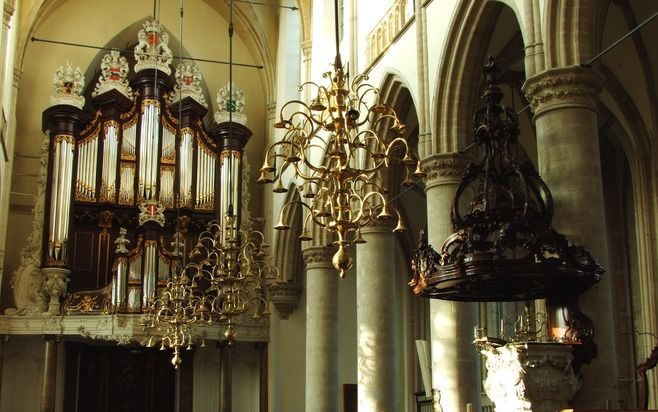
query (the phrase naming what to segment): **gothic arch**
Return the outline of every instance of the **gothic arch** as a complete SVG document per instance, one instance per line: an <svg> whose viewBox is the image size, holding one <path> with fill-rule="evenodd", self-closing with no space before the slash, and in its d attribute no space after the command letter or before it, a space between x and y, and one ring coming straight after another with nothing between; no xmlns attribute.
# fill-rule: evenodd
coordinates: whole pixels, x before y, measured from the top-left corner
<svg viewBox="0 0 658 412"><path fill-rule="evenodd" d="M434 93L433 104L434 109L433 142L428 154L456 152L464 146L464 139L471 127L471 118L480 90L481 69L489 44L481 40L489 38L494 29L499 15L505 5L497 1L476 0L459 3L453 15L450 28L444 44L444 53L437 72L436 89ZM523 25L519 25L524 43L526 43ZM515 13L518 25L518 17Z"/></svg>
<svg viewBox="0 0 658 412"><path fill-rule="evenodd" d="M275 97L275 62L273 54L268 42L265 28L260 24L261 20L253 5L241 4L235 6L234 14L236 33L244 42L244 46L248 51L255 64L264 66L258 72L265 90L265 98L267 102L274 101ZM63 0L42 0L35 3L27 10L21 13L25 17L20 23L20 32L18 41L17 60L17 68L23 68L25 54L31 43L30 39L33 37L40 25L44 23L56 9L62 6L67 1ZM212 8L228 22L228 8L224 7L224 3L215 2L208 0L201 0ZM113 21L113 27L124 27L133 22L122 23ZM151 15L152 9L144 6L144 19ZM191 22L188 18L187 23L188 29L186 33L190 33ZM84 24L79 21L80 33L86 32L82 29ZM124 15L128 18L132 18L129 13ZM80 39L81 43L86 43L84 39ZM210 56L198 56L200 57L213 58ZM101 27L108 27L105 23ZM121 7L119 4L112 7ZM174 35L175 30L170 34Z"/></svg>
<svg viewBox="0 0 658 412"><path fill-rule="evenodd" d="M583 64L600 49L600 38L597 34L605 16L610 0L557 0L545 2L544 36L546 55L546 68L566 67Z"/></svg>

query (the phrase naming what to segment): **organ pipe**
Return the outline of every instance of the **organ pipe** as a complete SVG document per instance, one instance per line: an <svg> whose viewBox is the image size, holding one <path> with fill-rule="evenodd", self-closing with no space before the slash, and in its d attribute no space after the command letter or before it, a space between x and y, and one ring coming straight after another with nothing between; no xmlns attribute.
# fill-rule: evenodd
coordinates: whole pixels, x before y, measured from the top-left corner
<svg viewBox="0 0 658 412"><path fill-rule="evenodd" d="M104 135L102 168L101 181L101 186L100 201L114 201L116 189L118 142L118 136L119 126L116 121L107 121L104 126Z"/></svg>
<svg viewBox="0 0 658 412"><path fill-rule="evenodd" d="M68 240L68 233L70 214L70 207L72 191L72 183L75 142L72 135L62 134L55 136L53 140L53 159L51 195L50 200L49 239L48 237L48 264L65 265L67 257L66 250Z"/></svg>

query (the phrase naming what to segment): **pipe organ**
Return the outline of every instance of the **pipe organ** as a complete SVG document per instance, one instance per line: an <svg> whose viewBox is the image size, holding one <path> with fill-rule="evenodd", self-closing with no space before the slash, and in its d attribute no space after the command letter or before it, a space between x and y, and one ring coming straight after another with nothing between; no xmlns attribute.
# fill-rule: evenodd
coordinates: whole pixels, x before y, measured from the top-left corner
<svg viewBox="0 0 658 412"><path fill-rule="evenodd" d="M172 72L172 57L167 45L167 36L157 21L148 21L143 25L135 51L135 63L131 72L127 58L114 49L102 59L101 70L94 89L83 90L84 82L80 71L68 67L56 81L58 95L50 99L54 104L44 112L43 126L51 138L46 222L49 232L44 242L44 268L57 267L69 270L68 296L64 304L64 313L95 313L111 311L139 313L169 280L173 269L189 250L189 245L215 215L215 206L220 205L222 215L239 202L230 196L240 182L240 151L223 149L213 134L224 134L228 123L215 125L212 132L206 130L203 121L208 108L201 87L201 75L194 63L185 60ZM243 134L252 134L243 126L235 123ZM219 172L227 178L216 182Z"/></svg>

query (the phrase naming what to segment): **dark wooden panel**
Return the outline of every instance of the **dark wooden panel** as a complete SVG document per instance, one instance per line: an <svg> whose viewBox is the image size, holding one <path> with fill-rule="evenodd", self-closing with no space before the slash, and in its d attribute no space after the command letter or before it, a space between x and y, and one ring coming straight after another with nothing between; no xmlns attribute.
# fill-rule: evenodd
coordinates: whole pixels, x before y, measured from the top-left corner
<svg viewBox="0 0 658 412"><path fill-rule="evenodd" d="M167 351L159 351L154 349L95 346L76 343L66 343L66 355L65 410L108 412L174 412L175 392L175 371L169 361L171 354Z"/></svg>

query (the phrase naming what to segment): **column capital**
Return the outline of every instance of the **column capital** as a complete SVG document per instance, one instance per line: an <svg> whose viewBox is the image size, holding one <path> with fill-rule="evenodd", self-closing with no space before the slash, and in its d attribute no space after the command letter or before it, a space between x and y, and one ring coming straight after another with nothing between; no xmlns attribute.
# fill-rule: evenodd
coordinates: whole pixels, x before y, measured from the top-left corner
<svg viewBox="0 0 658 412"><path fill-rule="evenodd" d="M578 66L552 69L547 70L527 79L522 88L536 117L544 112L565 107L578 107L596 111L596 104L604 79L602 75L592 69Z"/></svg>
<svg viewBox="0 0 658 412"><path fill-rule="evenodd" d="M380 233L393 234L393 230L395 227L397 222L398 221L394 220L375 219L367 225L361 228L361 233L363 234Z"/></svg>
<svg viewBox="0 0 658 412"><path fill-rule="evenodd" d="M422 160L422 168L426 175L425 181L427 190L434 186L449 184L459 184L464 174L465 168L470 162L469 158L465 155L454 152L452 153L444 153L432 155Z"/></svg>
<svg viewBox="0 0 658 412"><path fill-rule="evenodd" d="M315 266L332 266L332 259L334 252L331 247L321 246L311 246L313 247L304 248L302 251L304 262L307 267L314 265Z"/></svg>

